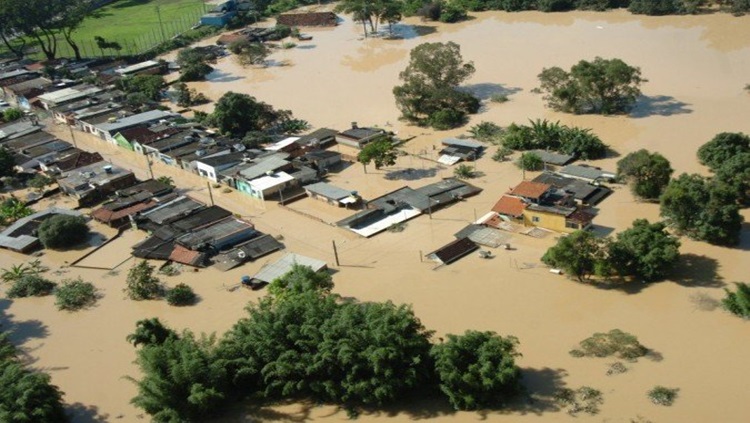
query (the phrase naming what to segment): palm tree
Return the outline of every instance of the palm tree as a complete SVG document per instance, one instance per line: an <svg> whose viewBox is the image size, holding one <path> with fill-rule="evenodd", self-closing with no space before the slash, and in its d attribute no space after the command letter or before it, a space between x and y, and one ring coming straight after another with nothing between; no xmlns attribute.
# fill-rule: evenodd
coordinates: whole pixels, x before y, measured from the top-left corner
<svg viewBox="0 0 750 423"><path fill-rule="evenodd" d="M32 268L25 265L22 263L18 265L13 265L9 268L1 269L2 273L0 274L0 278L5 282L12 282L20 279L25 276L35 273Z"/></svg>
<svg viewBox="0 0 750 423"><path fill-rule="evenodd" d="M172 178L168 176L161 176L156 179L157 181L174 188L175 186L173 178Z"/></svg>
<svg viewBox="0 0 750 423"><path fill-rule="evenodd" d="M24 203L16 198L12 197L4 202L0 208L0 215L7 221L5 222L11 223L19 219L33 214L33 210Z"/></svg>

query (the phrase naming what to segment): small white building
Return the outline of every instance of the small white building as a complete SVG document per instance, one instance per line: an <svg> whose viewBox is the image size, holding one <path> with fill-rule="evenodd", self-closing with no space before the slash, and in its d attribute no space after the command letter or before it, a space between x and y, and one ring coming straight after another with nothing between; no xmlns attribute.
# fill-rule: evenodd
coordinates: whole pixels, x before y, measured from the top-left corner
<svg viewBox="0 0 750 423"><path fill-rule="evenodd" d="M251 180L248 184L250 189L248 193L249 194L254 197L263 200L270 195L281 191L288 186L292 184L295 180L292 176L287 173L282 171Z"/></svg>

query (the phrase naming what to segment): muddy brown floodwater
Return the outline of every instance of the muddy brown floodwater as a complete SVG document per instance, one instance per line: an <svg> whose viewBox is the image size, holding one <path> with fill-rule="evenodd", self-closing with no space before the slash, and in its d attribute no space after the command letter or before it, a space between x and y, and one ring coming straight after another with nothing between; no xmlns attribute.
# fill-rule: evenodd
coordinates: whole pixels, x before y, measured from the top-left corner
<svg viewBox="0 0 750 423"><path fill-rule="evenodd" d="M654 422L747 422L749 414L750 325L712 307L732 281L750 281L750 230L745 223L741 247L729 250L683 239L683 257L674 280L607 291L573 282L542 269L538 259L555 240L512 235L513 251L498 251L491 261L472 255L439 270L418 256L449 242L453 234L478 214L484 214L507 188L523 177L512 164L492 162L490 153L476 164L483 176L474 180L485 192L449 208L411 221L402 233L385 233L366 240L283 209L242 199L239 193L220 194L217 200L252 220L263 231L283 236L287 250L326 260L335 268L336 293L361 299L412 304L425 325L440 336L473 328L518 336L526 383L539 399L525 408L501 413L454 413L433 401L399 405L379 413L361 415L360 421L407 421L430 418L448 421L549 422L573 420L550 399L557 388L588 385L602 390L605 399L598 416L579 415L578 421L627 422L639 416ZM248 93L277 107L290 109L317 127L345 128L352 122L389 127L403 135L417 135L405 147L408 152L434 155L432 148L443 137L459 134L466 129L438 133L400 123L391 91L408 60L408 50L423 42L454 41L461 45L464 58L474 61L477 71L467 85L481 96L508 94L508 103L488 105L471 123L487 120L503 125L541 117L591 128L621 155L644 147L664 153L678 172L707 172L694 158L698 147L720 131L750 131L750 95L742 89L750 80L750 18L722 14L649 18L618 11L603 13L478 13L470 21L452 25L425 24L411 18L395 27L402 40L361 39L360 29L347 15L337 28L305 30L315 37L293 49L275 52L268 68L241 68L230 58L221 59L209 82L190 84L215 100L228 90ZM138 376L133 348L124 341L138 319L157 316L176 328L223 333L243 314L243 307L265 292L226 289L282 254L276 254L227 273L206 269L165 278L166 284L187 283L202 297L198 306L174 309L163 302L131 302L121 293L130 261L112 271L74 268L50 277L57 280L78 275L97 284L103 295L94 308L72 314L55 311L52 298L0 300L3 318L33 366L49 373L65 394L77 421L136 421L148 417L128 403L136 388L123 376ZM649 82L643 86L644 97L630 116L608 117L563 115L544 108L540 95L531 93L542 67L565 66L597 56L618 57L640 68ZM405 184L419 185L450 175L451 170L437 168L432 162L405 155L394 167L365 174L357 164L330 178L333 183L358 189L369 198ZM630 332L660 355L661 360L641 359L621 375L605 376L608 359L575 359L567 353L577 342L596 332L615 328ZM348 417L334 408L293 405L232 411L219 422L326 420L341 421ZM636 202L626 188L618 188L601 206L596 223L604 229L623 230L636 218L658 219L658 206ZM146 176L143 162L82 135L78 140L118 164L132 166L141 177ZM645 393L657 384L681 389L673 407L650 404ZM111 266L121 261L122 250L107 247L86 261ZM384 180L384 174L408 168L424 169L422 181ZM41 260L54 269L75 258L77 253L45 253ZM0 267L29 260L26 256L1 252ZM204 198L200 183L190 178L176 177L177 182ZM333 266L332 239L338 243L342 266ZM175 170L156 165L156 175L174 175ZM616 156L596 163L613 170ZM313 214L320 207L300 205Z"/></svg>

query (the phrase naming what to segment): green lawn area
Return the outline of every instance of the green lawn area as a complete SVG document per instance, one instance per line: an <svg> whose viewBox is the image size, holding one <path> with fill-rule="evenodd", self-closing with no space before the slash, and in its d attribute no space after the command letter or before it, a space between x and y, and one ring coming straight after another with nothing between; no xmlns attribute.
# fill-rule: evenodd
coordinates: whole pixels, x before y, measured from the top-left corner
<svg viewBox="0 0 750 423"><path fill-rule="evenodd" d="M119 0L93 12L74 33L74 38L81 48L83 56L98 56L102 53L96 47L94 36L100 36L109 41L116 41L122 45L123 49L121 53L126 54L141 51L161 41L162 37L162 28L167 39L178 33L183 32L199 22L199 18L204 12L204 5L203 0ZM58 44L58 57L73 57L72 50L60 34ZM162 25L160 25L156 7L159 7ZM41 53L32 57L43 58Z"/></svg>

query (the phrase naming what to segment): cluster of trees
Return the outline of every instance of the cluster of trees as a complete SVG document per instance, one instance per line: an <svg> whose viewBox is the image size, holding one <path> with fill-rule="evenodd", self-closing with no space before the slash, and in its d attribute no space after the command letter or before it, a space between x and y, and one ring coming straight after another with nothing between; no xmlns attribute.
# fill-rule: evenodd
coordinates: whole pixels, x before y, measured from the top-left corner
<svg viewBox="0 0 750 423"><path fill-rule="evenodd" d="M352 412L362 406L378 407L395 401L412 392L440 388L456 409L471 409L498 405L519 391L520 374L514 360L518 355L516 338L505 338L490 332L469 331L463 336L449 335L446 341L436 345L430 343L432 333L425 328L409 307L392 303L360 302L345 300L331 293L333 284L329 275L314 273L309 267L295 266L291 272L269 285L269 296L248 307L248 314L220 339L204 336L198 337L188 331L179 333L162 325L157 319L141 321L127 340L138 347L137 360L143 375L136 383L139 391L132 403L142 408L157 421L197 421L219 412L226 401L235 397L250 397L260 400L298 399L307 398L320 402L337 404Z"/></svg>
<svg viewBox="0 0 750 423"><path fill-rule="evenodd" d="M186 82L202 80L214 70L208 63L215 63L217 58L212 49L203 47L193 47L180 50L178 54L176 62L180 67L180 81Z"/></svg>
<svg viewBox="0 0 750 423"><path fill-rule="evenodd" d="M241 139L250 136L249 142L254 142L259 133L298 133L310 127L306 121L294 118L290 110L276 110L272 106L245 94L236 93L229 91L222 96L216 103L213 113L205 115L196 114L197 119L207 125L216 127L225 134Z"/></svg>
<svg viewBox="0 0 750 423"><path fill-rule="evenodd" d="M63 394L58 387L52 384L48 374L30 369L24 365L17 350L10 342L5 332L0 332L0 421L7 422L37 422L64 423L70 421L65 413L62 398Z"/></svg>
<svg viewBox="0 0 750 423"><path fill-rule="evenodd" d="M20 264L7 269L2 269L1 281L11 284L6 293L9 298L41 297L54 293L56 298L55 304L59 310L75 311L85 308L94 304L98 297L97 289L92 283L83 281L81 278L65 280L59 285L41 275L48 270L37 260L30 265Z"/></svg>
<svg viewBox="0 0 750 423"><path fill-rule="evenodd" d="M348 13L352 14L355 20L361 22L363 26L363 32L366 38L368 31L368 24L372 33L377 33L379 24L387 22L392 31L392 25L400 21L402 17L403 3L399 0L343 0L339 2L334 10L338 13Z"/></svg>
<svg viewBox="0 0 750 423"><path fill-rule="evenodd" d="M637 99L641 94L640 85L648 80L642 78L640 68L630 66L619 59L605 59L597 57L592 61L582 60L572 66L569 72L559 67L544 68L538 76L540 83L539 91L543 93L549 107L559 111L578 114L614 114L627 113L634 106Z"/></svg>
<svg viewBox="0 0 750 423"><path fill-rule="evenodd" d="M63 250L79 244L88 239L90 230L84 217L80 216L63 215L56 215L44 220L38 228L38 238L45 248L59 250Z"/></svg>
<svg viewBox="0 0 750 423"><path fill-rule="evenodd" d="M210 101L204 94L198 92L194 89L190 88L183 82L178 82L173 86L176 94L176 101L179 107L189 107L204 104Z"/></svg>
<svg viewBox="0 0 750 423"><path fill-rule="evenodd" d="M160 279L154 275L155 267L149 264L145 259L132 266L126 278L126 284L124 291L128 298L136 301L160 299L165 296L167 301L170 305L177 306L185 306L194 304L198 299L191 287L185 284L181 283L170 289L165 289Z"/></svg>
<svg viewBox="0 0 750 423"><path fill-rule="evenodd" d="M159 75L135 75L122 78L116 81L117 88L127 94L126 101L131 107L140 108L144 106L150 106L161 101L162 97L162 92L165 86L165 81L163 77Z"/></svg>
<svg viewBox="0 0 750 423"><path fill-rule="evenodd" d="M718 5L722 8L736 14L740 14L750 11L750 3L746 0L603 0L451 0L405 0L403 6L403 15L408 16L416 15L444 22L456 22L445 18L440 11L449 10L456 10L450 14L461 14L465 17L467 11L503 10L511 12L529 10L538 10L544 12L560 12L574 10L587 10L602 11L619 8L627 8L632 14L658 15L695 14L706 10L714 5Z"/></svg>
<svg viewBox="0 0 750 423"><path fill-rule="evenodd" d="M716 180L733 192L739 203L746 206L750 205L750 136L743 133L725 133L716 134L712 140L700 147L697 154L699 161L711 170Z"/></svg>
<svg viewBox="0 0 750 423"><path fill-rule="evenodd" d="M460 51L460 46L454 42L440 43L422 43L411 51L409 65L400 75L403 84L393 88L397 106L401 112L403 118L410 122L440 130L454 128L464 124L468 114L476 113L480 106L480 100L471 94L457 88L475 72L473 62L464 63Z"/></svg>
<svg viewBox="0 0 750 423"><path fill-rule="evenodd" d="M658 200L666 187L669 183L673 170L669 162L665 157L658 153L652 153L644 149L630 153L617 162L617 176L619 180L629 183L634 194L642 199L652 201Z"/></svg>
<svg viewBox="0 0 750 423"><path fill-rule="evenodd" d="M726 295L722 302L723 307L728 311L733 314L746 319L750 319L750 284L737 282L735 292L725 288Z"/></svg>
<svg viewBox="0 0 750 423"><path fill-rule="evenodd" d="M551 122L546 119L537 121L530 121L529 125L512 124L506 128L501 138L503 146L513 150L530 150L535 149L556 151L563 154L571 155L579 159L586 160L600 159L606 156L607 147L598 136L592 133L590 129L586 129L562 125L558 122Z"/></svg>
<svg viewBox="0 0 750 423"><path fill-rule="evenodd" d="M239 62L242 66L259 65L263 65L266 63L266 59L271 52L271 49L266 44L258 42L251 42L248 40L241 40L230 43L228 46L229 51L236 55Z"/></svg>
<svg viewBox="0 0 750 423"><path fill-rule="evenodd" d="M582 282L592 276L608 277L616 276L626 280L634 280L638 279L648 282L656 281L664 278L678 261L680 243L678 239L666 231L666 226L663 222L651 223L644 219L638 219L633 222L632 227L620 233L616 237L598 238L590 231L577 231L565 237L560 238L556 245L548 249L541 259L545 264L562 269Z"/></svg>

